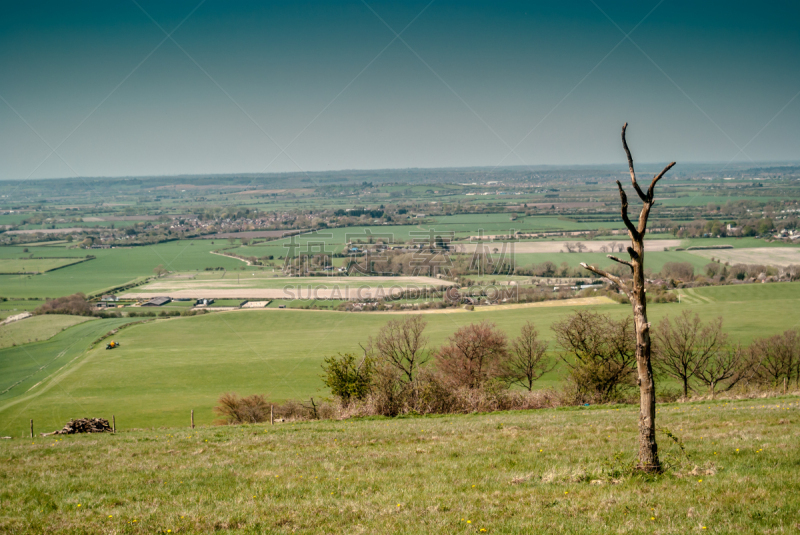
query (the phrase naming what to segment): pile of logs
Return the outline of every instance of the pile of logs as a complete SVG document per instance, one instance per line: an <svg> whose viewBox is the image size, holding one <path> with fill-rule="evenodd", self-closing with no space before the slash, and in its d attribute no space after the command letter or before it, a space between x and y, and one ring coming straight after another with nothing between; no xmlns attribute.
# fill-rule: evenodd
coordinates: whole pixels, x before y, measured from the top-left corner
<svg viewBox="0 0 800 535"><path fill-rule="evenodd" d="M70 420L64 427L63 429L49 433L42 433L41 436L60 435L82 433L91 433L112 432L112 428L109 424L108 420L101 418L82 418L80 419Z"/></svg>

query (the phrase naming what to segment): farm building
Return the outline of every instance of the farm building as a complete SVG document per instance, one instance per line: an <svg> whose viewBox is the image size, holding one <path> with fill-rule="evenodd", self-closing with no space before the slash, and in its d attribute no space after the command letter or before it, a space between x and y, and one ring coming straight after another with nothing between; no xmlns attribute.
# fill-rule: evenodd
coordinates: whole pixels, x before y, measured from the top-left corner
<svg viewBox="0 0 800 535"><path fill-rule="evenodd" d="M108 295L104 295L101 297L101 301L106 302L116 302L120 299L115 295L109 294Z"/></svg>
<svg viewBox="0 0 800 535"><path fill-rule="evenodd" d="M170 297L161 296L159 297L155 297L140 306L163 306L171 301Z"/></svg>

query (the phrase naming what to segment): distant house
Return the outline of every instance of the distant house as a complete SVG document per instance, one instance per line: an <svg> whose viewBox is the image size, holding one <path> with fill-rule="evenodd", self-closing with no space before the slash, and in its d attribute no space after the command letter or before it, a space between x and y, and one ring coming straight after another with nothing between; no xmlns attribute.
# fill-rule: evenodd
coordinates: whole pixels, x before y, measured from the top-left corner
<svg viewBox="0 0 800 535"><path fill-rule="evenodd" d="M140 306L152 306L150 307L158 306L162 306L170 302L172 298L164 296L158 296L160 297L155 297Z"/></svg>
<svg viewBox="0 0 800 535"><path fill-rule="evenodd" d="M206 306L211 305L214 301L214 299L207 299L203 298L205 299L200 299L196 300L195 306Z"/></svg>
<svg viewBox="0 0 800 535"><path fill-rule="evenodd" d="M109 294L108 295L104 295L101 297L101 301L106 302L116 302L120 299L115 295Z"/></svg>

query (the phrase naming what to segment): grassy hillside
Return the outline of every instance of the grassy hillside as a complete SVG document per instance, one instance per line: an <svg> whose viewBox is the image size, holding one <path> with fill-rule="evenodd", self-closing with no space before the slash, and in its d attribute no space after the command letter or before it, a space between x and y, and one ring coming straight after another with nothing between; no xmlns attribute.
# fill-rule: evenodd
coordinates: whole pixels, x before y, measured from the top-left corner
<svg viewBox="0 0 800 535"><path fill-rule="evenodd" d="M214 533L457 533L788 533L797 530L800 502L798 400L796 396L765 400L660 406L658 424L683 440L688 458L661 432L658 436L661 458L671 468L663 475L646 478L628 472L635 455L637 411L636 407L597 407L413 419L308 422L300 424L162 429L155 431L122 431L115 435L70 436L0 441L3 486L0 492L0 531L7 533Z"/></svg>
<svg viewBox="0 0 800 535"><path fill-rule="evenodd" d="M62 315L46 315L32 317L0 326L0 349L48 339L65 329L91 319L87 317Z"/></svg>
<svg viewBox="0 0 800 535"><path fill-rule="evenodd" d="M340 352L360 352L359 343L363 343L393 316L388 314L290 310L273 309L215 313L203 316L176 318L132 326L114 337L123 344L119 350L109 351L99 347L87 352L32 392L18 390L0 404L0 434L18 434L25 431L29 417L51 427L77 415L115 415L129 426L177 425L186 420L189 411L194 408L198 422L209 423L213 418L211 410L221 392L267 393L276 401L326 395L320 378L322 357ZM724 326L734 340L748 342L757 337L797 327L797 317L787 312L795 309L800 298L800 283L773 284L702 288L691 291L691 299L682 298L682 303L651 305L649 311L652 323L686 309L697 311L705 320L724 315ZM427 314L430 347L436 347L461 326L485 320L494 322L514 338L526 320L534 321L546 340L552 342L551 324L571 314L572 307L546 307L436 314ZM86 327L78 326L56 336L47 345L35 344L24 350L36 360L52 359L70 339L71 331ZM630 313L628 305L593 305L593 310L621 317ZM20 347L0 351L0 364L8 359L27 360ZM540 382L542 386L557 385L562 371L558 368ZM75 355L89 344L86 340L70 349Z"/></svg>

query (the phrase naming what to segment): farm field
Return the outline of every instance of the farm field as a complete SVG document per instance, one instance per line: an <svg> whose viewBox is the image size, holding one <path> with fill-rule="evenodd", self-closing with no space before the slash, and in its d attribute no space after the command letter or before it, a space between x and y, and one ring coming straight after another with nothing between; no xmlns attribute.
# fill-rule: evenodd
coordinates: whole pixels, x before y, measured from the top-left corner
<svg viewBox="0 0 800 535"><path fill-rule="evenodd" d="M236 391L242 394L264 393L275 401L327 396L320 378L322 357L342 352L360 352L359 343L363 343L394 315L382 313L356 313L273 309L226 312L164 320L131 326L114 337L123 344L119 350L107 351L100 347L81 353L89 343L82 341L73 365L53 375L33 391L17 390L13 398L0 396L0 434L18 435L26 430L28 419L33 418L47 426L57 426L79 414L114 414L129 427L142 427L180 425L194 408L197 422L210 423L213 418L211 409L222 392ZM705 320L724 315L724 328L735 341L749 342L754 338L797 327L798 318L786 311L795 310L800 299L800 282L699 288L691 291L695 299L682 299L682 303L651 304L648 309L651 322L656 323L666 315L677 315L683 310L695 311ZM494 322L513 338L527 320L533 321L554 352L550 325L572 313L574 306L532 308L484 309L455 314L427 314L429 347L436 347L461 326L485 320ZM85 324L66 330L47 342L26 346L31 358L38 360L53 359L76 330L88 328ZM592 305L590 309L620 318L631 313L624 304ZM29 360L18 347L0 351L0 362ZM560 385L562 369L558 368L540 381L540 386ZM81 373L71 373L78 366Z"/></svg>
<svg viewBox="0 0 800 535"><path fill-rule="evenodd" d="M708 258L714 257L716 259L733 264L739 263L748 264L766 264L776 266L787 266L800 264L800 247L760 247L756 248L745 248L714 250L693 250L692 254Z"/></svg>
<svg viewBox="0 0 800 535"><path fill-rule="evenodd" d="M453 285L454 283L429 277L289 277L275 277L268 273L260 272L245 273L237 277L238 272L223 278L219 275L198 274L198 277L188 278L179 276L157 280L120 295L124 299L138 299L161 295L169 296L173 298L210 298L221 299L244 298L286 299L310 298L329 299L362 299L399 294L407 289L440 288Z"/></svg>
<svg viewBox="0 0 800 535"><path fill-rule="evenodd" d="M160 265L171 271L203 270L207 267L221 267L234 270L245 265L241 260L209 253L221 247L204 240L185 240L140 247L87 250L83 249L43 248L37 249L37 256L74 256L79 259L90 253L97 258L89 262L69 266L49 273L27 276L0 275L0 285L3 297L24 297L51 298L77 293L96 294L139 278L153 276L153 269ZM23 247L0 247L0 258L15 258L23 255Z"/></svg>
<svg viewBox="0 0 800 535"><path fill-rule="evenodd" d="M0 532L26 534L51 532L90 533L202 533L224 530L234 533L335 533L350 525L365 533L612 533L778 533L795 531L800 494L796 455L800 445L797 396L770 399L659 405L658 426L675 434L684 444L686 456L662 433L658 434L660 456L669 467L664 475L645 477L630 474L628 467L634 462L638 409L632 406L604 406L435 417L322 421L288 424L188 428L188 418L180 427L133 431L118 417L118 433L0 441L5 497L0 503ZM90 467L102 467L103 477Z"/></svg>
<svg viewBox="0 0 800 535"><path fill-rule="evenodd" d="M628 240L624 238L615 241L607 240L597 240L574 242L576 241L522 241L513 243L513 249L515 253L523 254L528 253L552 253L567 252L566 247L579 243L585 247L585 252L610 252L611 244L627 246ZM472 254L477 250L484 251L503 246L503 242L485 242L483 243L473 243L459 244L464 253ZM666 239L653 242L646 242L644 251L662 251L670 247L676 247L681 244L681 240L670 240Z"/></svg>
<svg viewBox="0 0 800 535"><path fill-rule="evenodd" d="M575 253L516 253L513 257L517 266L525 267L534 264L540 264L546 261L553 262L558 266L565 262L569 267L578 268L582 262L600 267L614 266L614 262L607 257L607 253L592 253L588 252L580 253ZM697 255L694 251L690 252L678 251L654 251L646 253L646 263L649 269L656 273L662 269L666 262L689 262L694 268L696 273L700 273L703 267L709 263L710 259ZM503 255L498 253L492 256L498 260ZM714 253L719 252L715 249ZM625 253L616 253L620 255Z"/></svg>
<svg viewBox="0 0 800 535"><path fill-rule="evenodd" d="M0 260L0 274L19 274L42 273L84 261L83 259L77 258L26 258L10 259L4 258Z"/></svg>
<svg viewBox="0 0 800 535"><path fill-rule="evenodd" d="M0 326L0 349L48 339L69 327L91 320L92 318L80 316L58 315L47 314L49 315L35 316Z"/></svg>

